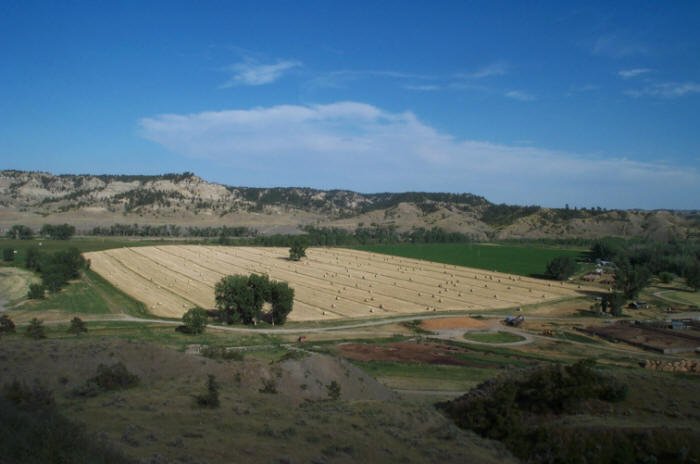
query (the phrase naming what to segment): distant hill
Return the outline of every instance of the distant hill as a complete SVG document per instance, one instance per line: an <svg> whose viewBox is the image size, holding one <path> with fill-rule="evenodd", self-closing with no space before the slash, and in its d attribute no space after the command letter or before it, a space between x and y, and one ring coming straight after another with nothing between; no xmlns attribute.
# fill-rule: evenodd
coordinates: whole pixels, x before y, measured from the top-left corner
<svg viewBox="0 0 700 464"><path fill-rule="evenodd" d="M638 236L662 239L700 237L700 212L661 210L652 211L589 209L561 209L495 204L480 196L469 194L415 192L366 194L345 190L325 190L291 187L262 188L234 187L209 182L191 173L156 175L54 175L49 173L6 170L0 172L0 230L19 223L37 228L46 223L72 223L81 232L95 227L121 223L150 225L173 224L184 226L234 226L255 229L262 233L293 233L308 225L353 229L373 225L392 225L400 231L438 227L450 232L461 232L480 240L522 238L591 238L607 236Z"/></svg>

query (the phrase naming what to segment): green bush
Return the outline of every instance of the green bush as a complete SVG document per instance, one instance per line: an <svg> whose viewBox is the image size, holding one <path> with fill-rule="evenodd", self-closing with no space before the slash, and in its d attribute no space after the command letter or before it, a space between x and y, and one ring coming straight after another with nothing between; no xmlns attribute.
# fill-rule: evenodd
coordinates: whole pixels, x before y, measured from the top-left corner
<svg viewBox="0 0 700 464"><path fill-rule="evenodd" d="M130 388L139 384L139 377L129 372L123 363L118 362L110 366L102 364L98 366L96 376L89 379L82 385L73 390L74 396L83 396L88 397L95 396L103 392Z"/></svg>
<svg viewBox="0 0 700 464"><path fill-rule="evenodd" d="M39 385L32 387L16 382L4 386L0 400L0 461L4 463L18 463L35 464L56 463L126 464L133 462L111 448L94 435L87 432L84 427L73 423L58 413L55 407L52 393Z"/></svg>
<svg viewBox="0 0 700 464"><path fill-rule="evenodd" d="M528 461L540 462L538 457L543 448L550 449L554 444L548 441L550 429L530 426L533 417L546 418L554 414L576 413L587 400L620 401L627 396L627 387L611 377L607 377L595 370L593 360L584 360L568 366L552 365L532 369L503 378L487 381L463 396L452 401L438 404L460 427L472 430L485 437L502 441L519 458ZM559 461L543 461L548 462L571 462L566 459Z"/></svg>
<svg viewBox="0 0 700 464"><path fill-rule="evenodd" d="M46 338L45 329L44 331L43 321L36 318L33 318L30 322L25 331L25 335L36 340Z"/></svg>
<svg viewBox="0 0 700 464"><path fill-rule="evenodd" d="M665 284L669 284L670 283L674 280L675 276L673 273L665 271L664 271L658 274L658 276L660 281Z"/></svg>
<svg viewBox="0 0 700 464"><path fill-rule="evenodd" d="M76 335L80 335L87 332L88 330L84 321L78 317L74 317L71 321L70 326L68 332Z"/></svg>
<svg viewBox="0 0 700 464"><path fill-rule="evenodd" d="M32 299L43 299L45 296L45 289L43 285L41 284L30 284L27 296L27 298Z"/></svg>
<svg viewBox="0 0 700 464"><path fill-rule="evenodd" d="M3 251L3 261L7 262L11 262L14 261L15 257L15 250L11 248L4 248Z"/></svg>
<svg viewBox="0 0 700 464"><path fill-rule="evenodd" d="M576 271L577 265L575 259L569 256L559 256L554 258L547 264L545 273L547 277L562 281L567 279L573 275Z"/></svg>
<svg viewBox="0 0 700 464"><path fill-rule="evenodd" d="M277 387L276 383L274 379L262 379L263 386L259 390L260 393L272 394L276 394L277 392Z"/></svg>
<svg viewBox="0 0 700 464"><path fill-rule="evenodd" d="M341 394L341 389L340 385L337 381L333 380L327 386L326 384L326 388L329 399L333 400L337 400L340 398Z"/></svg>
<svg viewBox="0 0 700 464"><path fill-rule="evenodd" d="M203 308L195 307L190 309L182 316L182 320L184 329L183 332L190 334L199 334L205 331L207 320L207 313Z"/></svg>

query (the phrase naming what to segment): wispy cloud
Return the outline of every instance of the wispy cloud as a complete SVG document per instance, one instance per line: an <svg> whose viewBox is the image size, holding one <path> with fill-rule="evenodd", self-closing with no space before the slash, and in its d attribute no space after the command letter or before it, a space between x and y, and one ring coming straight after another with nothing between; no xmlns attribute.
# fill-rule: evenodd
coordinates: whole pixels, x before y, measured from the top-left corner
<svg viewBox="0 0 700 464"><path fill-rule="evenodd" d="M678 98L700 93L700 83L692 82L664 82L660 83L655 83L639 89L635 89L624 91L629 96L638 98L647 96L650 97L671 99Z"/></svg>
<svg viewBox="0 0 700 464"><path fill-rule="evenodd" d="M305 185L324 188L341 187L364 191L411 190L468 191L484 195L496 202L538 203L559 205L564 202L586 205L657 208L671 205L677 208L698 207L693 202L700 194L700 172L694 167L635 161L619 157L606 159L528 146L508 145L460 139L431 127L411 112L389 112L368 104L353 102L339 102L334 104L302 106L291 105L186 114L167 114L141 119L139 123L143 137L162 145L174 153L190 157L214 160L218 165L235 167L235 172L244 172L248 183L287 185Z"/></svg>
<svg viewBox="0 0 700 464"><path fill-rule="evenodd" d="M441 86L432 84L420 85L414 85L408 84L403 86L403 88L407 90L420 91L436 91L441 89Z"/></svg>
<svg viewBox="0 0 700 464"><path fill-rule="evenodd" d="M592 46L591 51L594 55L605 56L618 59L631 56L640 55L648 53L647 47L643 44L635 40L613 34L599 37L595 40Z"/></svg>
<svg viewBox="0 0 700 464"><path fill-rule="evenodd" d="M508 98L524 102L534 101L537 98L533 95L519 90L511 90L504 93L504 95Z"/></svg>
<svg viewBox="0 0 700 464"><path fill-rule="evenodd" d="M652 69L646 68L635 68L631 69L621 70L616 74L620 77L624 79L629 79L634 78L650 73Z"/></svg>
<svg viewBox="0 0 700 464"><path fill-rule="evenodd" d="M280 78L287 72L294 68L299 67L303 64L296 60L280 60L271 64L266 64L250 59L245 60L245 61L231 65L226 69L233 73L232 77L221 86L223 88L228 88L240 85L251 86L256 86L273 83Z"/></svg>
<svg viewBox="0 0 700 464"><path fill-rule="evenodd" d="M318 75L309 82L310 86L333 88L344 88L352 82L367 79L386 79L398 82L403 89L415 91L431 91L449 89L475 89L473 81L482 80L491 77L507 74L509 67L505 61L496 61L470 71L439 74L427 74L381 69L352 70L352 69L332 71Z"/></svg>
<svg viewBox="0 0 700 464"><path fill-rule="evenodd" d="M509 69L509 65L504 61L497 61L484 66L477 69L471 72L463 73L457 75L457 77L465 78L470 79L481 79L489 77L505 75Z"/></svg>

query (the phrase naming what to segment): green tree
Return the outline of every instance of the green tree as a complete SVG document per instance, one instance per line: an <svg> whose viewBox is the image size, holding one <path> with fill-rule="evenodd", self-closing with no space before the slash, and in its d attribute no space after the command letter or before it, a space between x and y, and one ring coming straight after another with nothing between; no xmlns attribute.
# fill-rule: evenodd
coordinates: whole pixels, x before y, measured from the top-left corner
<svg viewBox="0 0 700 464"><path fill-rule="evenodd" d="M70 326L68 332L78 336L88 331L86 325L83 320L78 317L74 317L70 322Z"/></svg>
<svg viewBox="0 0 700 464"><path fill-rule="evenodd" d="M614 293L607 294L603 297L602 304L604 308L609 308L611 315L618 317L622 315L622 310L626 301L626 299L624 295L618 292L612 292Z"/></svg>
<svg viewBox="0 0 700 464"><path fill-rule="evenodd" d="M34 284L30 284L27 296L27 298L32 299L43 299L45 295L45 289L43 285L41 284L36 283Z"/></svg>
<svg viewBox="0 0 700 464"><path fill-rule="evenodd" d="M56 225L44 224L41 229L40 232L41 235L48 238L58 240L67 240L71 238L75 233L75 227L68 224Z"/></svg>
<svg viewBox="0 0 700 464"><path fill-rule="evenodd" d="M44 331L43 321L36 318L33 318L30 322L25 331L25 335L36 340L46 338L45 329Z"/></svg>
<svg viewBox="0 0 700 464"><path fill-rule="evenodd" d="M13 333L15 332L15 326L14 322L10 319L10 317L5 314L1 314L3 315L0 315L0 334Z"/></svg>
<svg viewBox="0 0 700 464"><path fill-rule="evenodd" d="M220 312L222 320L228 323L242 322L250 325L259 314L262 308L262 304L256 307L256 300L253 288L248 285L248 277L239 275L233 275L222 278L215 286L215 297L216 305Z"/></svg>
<svg viewBox="0 0 700 464"><path fill-rule="evenodd" d="M636 298L640 291L647 286L652 275L646 266L639 264L631 264L628 259L623 259L616 263L615 278L615 288L623 293L626 298L631 299Z"/></svg>
<svg viewBox="0 0 700 464"><path fill-rule="evenodd" d="M307 244L306 240L300 238L296 238L292 243L289 252L289 259L293 261L299 261L301 258L306 256L306 252Z"/></svg>
<svg viewBox="0 0 700 464"><path fill-rule="evenodd" d="M8 238L16 239L25 240L31 239L33 237L33 233L32 229L24 225L13 225L10 229L6 234Z"/></svg>
<svg viewBox="0 0 700 464"><path fill-rule="evenodd" d="M275 282L271 287L271 301L272 307L271 316L273 324L285 324L288 315L293 308L294 293L294 289L290 287L286 282Z"/></svg>
<svg viewBox="0 0 700 464"><path fill-rule="evenodd" d="M270 281L269 277L265 275L252 274L248 276L228 276L221 279L215 286L215 300L221 319L228 323L241 322L245 324L251 324L263 317L275 323L284 323L288 314L292 309L294 292L287 284L282 282ZM271 313L263 314L262 310L264 303L270 303L272 307Z"/></svg>
<svg viewBox="0 0 700 464"><path fill-rule="evenodd" d="M567 279L575 273L577 267L575 259L569 256L558 256L549 261L546 267L546 275L550 278L562 281Z"/></svg>
<svg viewBox="0 0 700 464"><path fill-rule="evenodd" d="M25 268L35 271L40 271L41 265L42 255L40 251L37 247L31 247L26 250L25 261Z"/></svg>
<svg viewBox="0 0 700 464"><path fill-rule="evenodd" d="M696 260L693 264L687 267L685 271L685 276L686 284L691 288L696 291L700 290L700 263Z"/></svg>
<svg viewBox="0 0 700 464"><path fill-rule="evenodd" d="M661 283L667 284L671 283L675 277L673 273L667 271L663 271L658 274L658 276Z"/></svg>
<svg viewBox="0 0 700 464"><path fill-rule="evenodd" d="M3 261L7 262L11 262L14 261L15 255L15 250L11 248L4 248L3 251Z"/></svg>
<svg viewBox="0 0 700 464"><path fill-rule="evenodd" d="M199 307L195 307L190 309L183 315L182 320L186 332L190 334L199 334L204 332L206 326L207 318L207 314L205 310Z"/></svg>
<svg viewBox="0 0 700 464"><path fill-rule="evenodd" d="M595 242L592 246L589 253L591 258L594 260L598 259L605 260L612 260L617 255L620 250L619 246L616 245L609 241L605 240L601 240Z"/></svg>

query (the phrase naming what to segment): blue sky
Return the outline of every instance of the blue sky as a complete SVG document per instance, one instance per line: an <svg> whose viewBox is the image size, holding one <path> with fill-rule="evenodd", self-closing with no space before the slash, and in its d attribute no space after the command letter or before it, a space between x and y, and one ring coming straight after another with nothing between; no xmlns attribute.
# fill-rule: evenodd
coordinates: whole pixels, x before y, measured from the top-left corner
<svg viewBox="0 0 700 464"><path fill-rule="evenodd" d="M700 4L695 2L474 2L364 1L214 2L39 2L4 0L0 6L0 167L66 173L155 173L192 171L208 180L234 185L346 188L364 192L421 190L476 193L496 203L690 209L700 208Z"/></svg>

